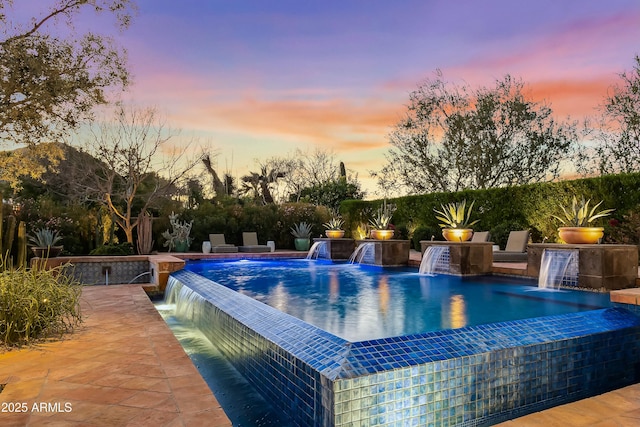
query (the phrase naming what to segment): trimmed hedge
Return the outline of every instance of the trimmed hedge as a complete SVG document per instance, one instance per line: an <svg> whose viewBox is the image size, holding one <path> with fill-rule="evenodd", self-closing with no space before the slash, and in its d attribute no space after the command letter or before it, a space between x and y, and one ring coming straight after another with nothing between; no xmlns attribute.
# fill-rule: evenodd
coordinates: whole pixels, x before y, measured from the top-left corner
<svg viewBox="0 0 640 427"><path fill-rule="evenodd" d="M433 232L440 229L433 210L442 204L464 200L475 201L472 218L481 219L474 229L491 231L492 241L504 247L509 231L517 229L530 229L533 242L557 241L557 230L558 224L550 215L559 214L560 205L569 205L573 196L591 199L594 204L603 201L601 208L616 208L611 218L621 219L624 215L640 206L640 173L609 175L592 178L479 190L469 190L453 193L434 193L389 199L388 202L396 204L397 208L392 220L393 224L397 227L413 226L416 232L427 236L434 235L437 240L441 239L441 234ZM345 228L350 231L355 230L358 225L367 222L367 212L374 211L383 202L379 200L371 201L350 200L342 202L340 210L345 220ZM608 227L609 218L599 219L598 225Z"/></svg>

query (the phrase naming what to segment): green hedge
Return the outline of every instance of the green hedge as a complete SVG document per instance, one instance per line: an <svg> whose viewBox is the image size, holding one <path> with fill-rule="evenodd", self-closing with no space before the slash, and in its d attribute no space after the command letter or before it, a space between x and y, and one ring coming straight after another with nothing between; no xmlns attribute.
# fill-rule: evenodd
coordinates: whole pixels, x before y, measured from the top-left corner
<svg viewBox="0 0 640 427"><path fill-rule="evenodd" d="M550 215L559 214L559 205L568 205L574 195L592 200L593 204L603 201L601 208L616 208L612 218L620 219L626 214L640 206L640 173L601 176L593 178L480 190L470 190L454 193L435 193L389 199L388 202L396 204L397 209L391 222L397 227L412 228L424 235L435 235L436 240L441 239L441 234L433 232L440 229L433 210L442 204L465 199L469 202L475 200L472 217L481 220L474 228L478 230L489 230L492 234L492 241L504 247L509 231L517 229L530 229L533 242L556 241L558 224ZM345 219L345 228L350 231L355 230L358 224L367 223L367 212L374 211L383 202L379 200L371 201L350 200L342 203L340 209ZM599 225L608 227L608 217L600 220Z"/></svg>

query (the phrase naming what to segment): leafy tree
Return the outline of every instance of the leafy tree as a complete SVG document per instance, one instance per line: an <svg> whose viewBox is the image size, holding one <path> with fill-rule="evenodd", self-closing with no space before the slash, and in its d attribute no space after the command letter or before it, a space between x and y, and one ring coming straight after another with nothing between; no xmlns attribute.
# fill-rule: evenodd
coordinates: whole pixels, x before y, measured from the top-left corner
<svg viewBox="0 0 640 427"><path fill-rule="evenodd" d="M474 90L466 85L459 86L443 81L441 72L437 72L435 80L428 80L411 94L407 113L390 134L390 142L393 147L387 154L387 163L380 172L373 172L386 193L403 189L411 193L476 189L524 184L548 180L558 177L563 163L571 154L577 140L575 123L557 123L549 106L526 99L523 92L524 84L508 75L497 82L493 88L482 87Z"/></svg>
<svg viewBox="0 0 640 427"><path fill-rule="evenodd" d="M601 143L597 148L600 173L635 172L640 170L640 56L636 55L634 68L629 72L620 73L621 84L613 85L601 108L602 114L600 128L597 134Z"/></svg>
<svg viewBox="0 0 640 427"><path fill-rule="evenodd" d="M107 12L114 14L119 28L125 28L129 25L134 6L131 0L49 0L43 4L43 14L23 23L9 13L15 11L13 0L0 0L0 139L17 143L32 144L44 141L56 141L78 126L81 121L89 117L94 106L107 103L106 90L111 87L125 87L129 80L124 51L115 45L111 38L90 32L78 35L73 24L84 10L93 9L96 13ZM55 27L61 22L66 24L62 29ZM16 2L15 7L20 7L22 3Z"/></svg>
<svg viewBox="0 0 640 427"><path fill-rule="evenodd" d="M301 194L301 200L309 202L317 206L325 206L337 212L341 202L345 200L357 199L361 199L365 196L357 183L349 182L343 177L338 179L326 181L326 182L302 189Z"/></svg>

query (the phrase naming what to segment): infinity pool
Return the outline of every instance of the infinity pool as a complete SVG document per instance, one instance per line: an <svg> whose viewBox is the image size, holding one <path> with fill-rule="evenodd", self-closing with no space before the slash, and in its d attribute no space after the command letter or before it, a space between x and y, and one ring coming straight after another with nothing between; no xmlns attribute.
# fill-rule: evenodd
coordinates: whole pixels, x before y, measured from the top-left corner
<svg viewBox="0 0 640 427"><path fill-rule="evenodd" d="M387 269L349 264L339 264L321 261L295 260L261 261L236 260L232 261L200 261L187 263L187 269L349 341L360 341L515 320L570 313L610 307L609 294L565 290L559 291L540 290L530 282L511 278L489 277L465 278L446 275L427 276L416 273L414 269Z"/></svg>

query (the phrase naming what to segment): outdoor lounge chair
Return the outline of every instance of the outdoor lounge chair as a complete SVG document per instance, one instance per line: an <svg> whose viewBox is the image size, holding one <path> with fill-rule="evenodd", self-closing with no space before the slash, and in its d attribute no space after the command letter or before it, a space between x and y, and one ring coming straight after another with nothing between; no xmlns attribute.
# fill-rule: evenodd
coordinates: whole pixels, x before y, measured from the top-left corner
<svg viewBox="0 0 640 427"><path fill-rule="evenodd" d="M209 234L209 238L211 245L211 253L233 253L238 252L238 248L234 245L226 243L224 234Z"/></svg>
<svg viewBox="0 0 640 427"><path fill-rule="evenodd" d="M489 242L490 237L490 233L489 231L485 231L483 232L474 232L472 238L471 237L471 242Z"/></svg>
<svg viewBox="0 0 640 427"><path fill-rule="evenodd" d="M258 244L257 232L243 232L243 245L238 247L239 252L270 252L271 248L266 245L262 245Z"/></svg>
<svg viewBox="0 0 640 427"><path fill-rule="evenodd" d="M505 250L501 251L493 251L493 262L520 262L527 261L527 251L526 253L529 237L529 230L524 230L520 231L511 231L508 238Z"/></svg>

